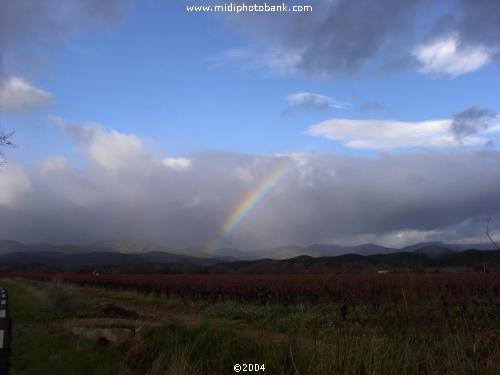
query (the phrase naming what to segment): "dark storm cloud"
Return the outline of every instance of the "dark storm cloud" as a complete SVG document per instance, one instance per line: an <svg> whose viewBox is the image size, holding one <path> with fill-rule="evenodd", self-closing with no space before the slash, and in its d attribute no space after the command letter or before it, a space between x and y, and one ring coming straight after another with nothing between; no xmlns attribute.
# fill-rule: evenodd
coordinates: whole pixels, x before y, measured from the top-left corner
<svg viewBox="0 0 500 375"><path fill-rule="evenodd" d="M381 51L388 40L398 40L399 32L411 29L413 23L414 13L424 2L416 0L405 1L389 0L378 1L368 0L366 1L342 1L330 2L328 6L324 6L325 12L318 23L313 24L308 19L308 14L302 14L298 22L299 26L286 35L285 44L294 46L298 42L303 50L302 59L298 67L314 74L322 74L329 71L340 72L355 72L369 58L375 56Z"/></svg>
<svg viewBox="0 0 500 375"><path fill-rule="evenodd" d="M472 107L453 115L452 119L451 130L457 139L461 139L468 136L474 135L489 128L494 125L494 121L496 117L495 113L489 110L476 107Z"/></svg>
<svg viewBox="0 0 500 375"><path fill-rule="evenodd" d="M12 58L12 55L18 53L26 53L34 48L38 49L40 45L52 45L67 33L87 24L106 22L112 22L118 19L128 1L116 0L46 0L42 1L34 0L18 0L12 1L0 1L0 78L14 68L9 65L19 65L23 60ZM16 61L8 63L9 58Z"/></svg>
<svg viewBox="0 0 500 375"><path fill-rule="evenodd" d="M313 11L308 13L296 13L274 14L268 13L227 15L228 18L233 19L247 32L254 35L265 46L270 46L270 54L278 52L283 56L290 56L287 63L293 62L293 69L288 65L284 71L301 71L313 75L325 75L356 72L368 63L383 71L391 71L400 70L417 64L411 50L420 43L457 35L460 47L466 50L483 47L495 58L500 54L500 2L488 0L455 0L443 6L436 0L410 0L406 1L390 0L325 0L312 3ZM258 53L255 60L265 60L262 53ZM281 71L280 66L271 66L274 70ZM273 65L279 65L279 61L270 60ZM263 65L255 61L253 65Z"/></svg>
<svg viewBox="0 0 500 375"><path fill-rule="evenodd" d="M369 236L375 241L411 231L414 241L422 233L447 233L446 239L456 240L473 235L481 236L484 228L476 224L485 218L499 216L500 153L494 151L473 153L430 153L387 155L371 158L330 155L259 156L224 153L206 153L187 156L176 164L174 158L162 159L139 148L133 153L124 153L122 146L134 141L130 136L100 129L83 149L87 158L86 164L77 168L63 158L51 158L33 167L7 166L0 181L0 238L13 238L30 242L90 242L103 238L146 239L163 242L175 246L203 246L215 237L227 216L248 192L285 161L294 165L286 179L261 201L240 224L221 242L221 246L236 246L244 248L275 246L290 243L303 244ZM115 164L117 154L122 164Z"/></svg>
<svg viewBox="0 0 500 375"><path fill-rule="evenodd" d="M431 1L410 0L406 1L388 0L335 0L333 1L320 1L312 3L313 11L307 13L265 14L228 16L234 18L242 25L244 29L253 33L275 48L287 51L292 55L301 57L295 59L296 69L315 75L322 75L343 72L354 73L369 59L378 55L388 46L395 43L402 43L411 31L416 17ZM387 56L391 55L391 59L400 59L400 55L394 47L391 53L386 52Z"/></svg>
<svg viewBox="0 0 500 375"><path fill-rule="evenodd" d="M500 2L493 0L458 0L463 10L459 16L452 18L451 27L459 31L461 36L465 42L484 45L493 49L497 58L500 52Z"/></svg>

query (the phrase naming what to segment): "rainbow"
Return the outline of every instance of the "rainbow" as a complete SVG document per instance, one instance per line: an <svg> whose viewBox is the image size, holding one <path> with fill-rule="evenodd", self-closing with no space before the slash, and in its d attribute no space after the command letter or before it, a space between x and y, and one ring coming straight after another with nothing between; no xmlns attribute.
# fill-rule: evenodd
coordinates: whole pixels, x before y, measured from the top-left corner
<svg viewBox="0 0 500 375"><path fill-rule="evenodd" d="M226 236L234 230L234 229L267 195L273 191L288 174L294 165L295 165L293 160L289 160L286 162L281 164L276 168L241 199L226 218L219 230L216 238L209 242L208 249L211 250L215 250L218 246L222 238Z"/></svg>

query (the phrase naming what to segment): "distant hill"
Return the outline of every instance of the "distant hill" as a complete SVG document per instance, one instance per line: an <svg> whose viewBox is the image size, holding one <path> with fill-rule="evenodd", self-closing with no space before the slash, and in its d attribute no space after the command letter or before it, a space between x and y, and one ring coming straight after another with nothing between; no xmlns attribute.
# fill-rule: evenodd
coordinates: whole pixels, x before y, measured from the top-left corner
<svg viewBox="0 0 500 375"><path fill-rule="evenodd" d="M306 246L289 245L267 249L253 250L241 250L229 248L210 250L200 248L178 249L148 241L113 240L101 241L87 245L78 245L24 244L18 241L10 240L0 240L0 264L36 264L48 266L70 266L100 264L112 265L163 264L194 264L201 267L205 267L218 263L228 263L242 260L253 261L265 259L274 260L286 260L303 256L322 258L352 255L360 256L387 255L387 259L391 259L388 255L402 253L415 253L415 255L437 260L445 256L450 257L455 253L470 249L477 250L494 250L494 246L490 244L465 245L461 244L448 244L441 242L427 242L414 244L400 249L382 246L375 244L365 244L354 246L345 246L334 244L314 244ZM338 259L352 259L347 257L342 257ZM411 256L405 256L411 262Z"/></svg>
<svg viewBox="0 0 500 375"><path fill-rule="evenodd" d="M162 252L150 252L139 254L128 254L116 252L96 252L81 254L66 254L58 252L48 251L41 251L37 252L20 252L0 255L0 265L39 265L58 268L72 268L86 266L111 266L160 264L167 265L194 265L204 267L210 266L222 262L218 259L212 258L199 258Z"/></svg>
<svg viewBox="0 0 500 375"><path fill-rule="evenodd" d="M259 250L247 251L240 255L240 259L261 259L265 258L280 259L286 259L306 254L314 256L318 255L313 253L312 254L311 249L295 245L286 245L282 246L268 249Z"/></svg>
<svg viewBox="0 0 500 375"><path fill-rule="evenodd" d="M385 247L379 245L373 244L365 244L354 246L327 245L313 244L308 247L320 254L320 256L332 256L346 254L356 254L363 255L382 254L389 253L398 251L398 249Z"/></svg>
<svg viewBox="0 0 500 375"><path fill-rule="evenodd" d="M400 251L406 251L410 252L424 247L433 246L444 247L456 251L463 251L471 249L480 250L496 250L493 244L489 242L487 243L465 244L444 243L444 242L435 241L433 242L424 242L418 243L401 248Z"/></svg>
<svg viewBox="0 0 500 375"><path fill-rule="evenodd" d="M232 256L236 258L247 260L266 259L285 259L305 255L316 257L327 256L335 256L345 254L355 254L366 255L395 252L399 249L389 248L372 244L366 244L355 246L344 246L333 244L313 244L308 246L288 245L267 249L240 251L242 250L224 249L218 249L213 252L218 256L234 254Z"/></svg>
<svg viewBox="0 0 500 375"><path fill-rule="evenodd" d="M114 251L101 251L85 253L66 253L54 251L16 252L0 255L0 270L80 270L94 267L110 269L119 272L133 272L204 273L282 274L305 273L350 272L372 272L382 270L392 271L453 270L497 270L500 263L500 253L496 251L477 250L455 251L444 246L426 244L411 251L390 252L390 249L382 248L387 253L366 255L352 254L313 257L306 254L285 259L274 259L266 258L254 260L226 261L219 258L204 258L158 251L152 251L141 253L125 253ZM301 247L282 247L279 254L283 255L301 251ZM366 246L363 251L371 251L377 249ZM18 244L12 244L13 248L17 248Z"/></svg>
<svg viewBox="0 0 500 375"><path fill-rule="evenodd" d="M286 259L303 255L318 257L338 256L348 254L366 255L387 254L398 252L411 252L425 248L429 250L421 250L431 252L440 252L439 248L446 249L453 251L461 251L469 249L488 250L495 250L492 244L465 245L447 244L440 242L425 242L401 248L396 248L386 247L374 244L365 244L354 246L345 246L334 244L314 244L306 246L302 246L290 245L268 249L260 250L238 251L233 251L236 257L243 260L270 259ZM219 254L218 249L213 254ZM231 254L225 250L224 254Z"/></svg>
<svg viewBox="0 0 500 375"><path fill-rule="evenodd" d="M120 240L108 240L106 241L100 241L92 244L87 247L91 248L96 251L103 250L111 250L127 254L144 253L158 251L170 253L177 253L176 249L150 241L142 241Z"/></svg>
<svg viewBox="0 0 500 375"><path fill-rule="evenodd" d="M173 256L198 258L215 259L218 261L233 261L239 259L229 256L219 256L214 254L196 250L182 249L176 249L149 241L110 240L97 242L87 245L70 245L32 244L24 244L18 241L6 240L0 240L0 255L15 253L56 253L70 255L96 253L111 253L134 254L159 253L168 254Z"/></svg>
<svg viewBox="0 0 500 375"><path fill-rule="evenodd" d="M399 252L384 254L366 255L348 254L331 257L321 257L301 256L283 260L264 259L252 261L243 261L218 264L211 267L209 272L227 274L284 274L307 273L356 272L396 271L453 270L482 271L486 269L499 271L500 259L498 252L479 250L470 250L459 252L440 247L425 247L412 252Z"/></svg>
<svg viewBox="0 0 500 375"><path fill-rule="evenodd" d="M428 250L421 250L429 253L447 251L442 249L447 249L450 251L462 251L470 249L483 250L495 250L494 246L490 243L476 244L466 245L468 244L448 244L441 242L424 242L401 248L396 248L386 247L374 244L365 244L354 246L345 246L334 244L314 244L306 246L299 246L291 245L262 250L251 250L243 252L238 252L236 257L243 260L253 260L266 258L269 259L286 259L302 255L306 255L314 257L321 257L336 256L350 254L364 255L387 254L399 252L411 252L425 248ZM213 253L218 254L218 250Z"/></svg>
<svg viewBox="0 0 500 375"><path fill-rule="evenodd" d="M25 245L22 243L18 241L10 240L0 240L0 254L23 251L22 250L22 249Z"/></svg>
<svg viewBox="0 0 500 375"><path fill-rule="evenodd" d="M423 254L429 257L434 258L439 258L447 255L451 255L456 252L455 251L447 247L439 245L424 245L423 247L417 248L413 251L414 253Z"/></svg>

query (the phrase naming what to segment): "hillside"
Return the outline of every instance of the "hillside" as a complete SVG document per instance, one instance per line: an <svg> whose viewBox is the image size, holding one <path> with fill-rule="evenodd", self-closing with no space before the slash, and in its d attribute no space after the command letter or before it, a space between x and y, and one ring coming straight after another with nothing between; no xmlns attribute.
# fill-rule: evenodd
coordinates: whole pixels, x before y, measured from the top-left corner
<svg viewBox="0 0 500 375"><path fill-rule="evenodd" d="M500 256L497 251L475 250L457 251L437 245L425 245L412 251L365 255L353 254L314 257L307 255L302 255L285 259L273 259L265 258L254 260L225 261L219 258L203 258L157 251L135 254L107 251L71 254L53 251L21 252L0 255L0 268L5 271L15 270L86 270L93 268L112 270L118 272L151 273L216 273L239 274L284 274L307 273L346 272L407 271L460 270L464 271L487 270L497 270Z"/></svg>
<svg viewBox="0 0 500 375"><path fill-rule="evenodd" d="M462 252L456 252L452 250L438 247L433 248L426 247L410 252L398 252L387 254L377 254L364 256L356 254L349 254L330 257L321 257L301 256L283 260L264 259L252 261L241 261L215 265L211 267L211 272L218 273L253 274L283 274L306 273L349 272L403 271L464 270L468 271L497 270L500 263L500 256L498 252L479 250L469 250Z"/></svg>
<svg viewBox="0 0 500 375"><path fill-rule="evenodd" d="M200 258L162 252L150 252L139 254L128 254L116 252L97 252L78 254L68 254L50 251L41 251L37 252L20 252L0 255L0 267L5 270L13 269L18 270L27 267L31 269L79 269L89 267L95 267L108 266L121 267L126 266L129 271L159 271L163 272L170 271L198 271L204 267L208 267L221 262L221 259L209 258Z"/></svg>

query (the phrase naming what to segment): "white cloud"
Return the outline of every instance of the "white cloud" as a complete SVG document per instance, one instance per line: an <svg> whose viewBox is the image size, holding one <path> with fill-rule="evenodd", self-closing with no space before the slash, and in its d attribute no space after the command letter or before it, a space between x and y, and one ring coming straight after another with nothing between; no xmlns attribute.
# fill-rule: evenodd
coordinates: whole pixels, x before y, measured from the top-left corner
<svg viewBox="0 0 500 375"><path fill-rule="evenodd" d="M134 164L144 156L143 141L137 136L133 134L127 134L119 132L113 129L108 129L98 123L88 123L84 125L70 123L59 117L53 117L49 120L68 136L77 142L80 151L87 155L89 161L101 167L110 172L117 172L129 165Z"/></svg>
<svg viewBox="0 0 500 375"><path fill-rule="evenodd" d="M332 98L328 96L316 93L304 92L298 92L287 96L286 100L291 110L292 109L317 110L340 109L345 108L346 104L339 102Z"/></svg>
<svg viewBox="0 0 500 375"><path fill-rule="evenodd" d="M359 149L386 149L409 148L439 148L463 146L478 146L483 145L489 140L478 136L469 136L459 140L451 132L451 119L432 120L420 122L409 122L385 120L364 120L342 119L332 119L311 126L305 133L343 142L348 147Z"/></svg>
<svg viewBox="0 0 500 375"><path fill-rule="evenodd" d="M189 169L192 165L192 159L184 157L169 157L161 158L151 153L144 146L148 142L134 134L126 134L113 129L109 129L98 123L92 122L83 125L68 122L64 119L59 117L53 117L49 120L65 134L74 140L78 146L78 150L84 154L90 162L112 173L133 169L143 172L153 164L157 164L167 168L180 171Z"/></svg>
<svg viewBox="0 0 500 375"><path fill-rule="evenodd" d="M498 124L493 126L489 128L484 131L484 134L488 134L500 132L500 121ZM498 117L496 118L500 120L500 116L496 116Z"/></svg>
<svg viewBox="0 0 500 375"><path fill-rule="evenodd" d="M88 154L91 160L105 169L111 172L115 172L123 168L141 154L143 149L141 139L135 135L131 134L124 134L114 130L107 130L101 129L94 132L86 148Z"/></svg>
<svg viewBox="0 0 500 375"><path fill-rule="evenodd" d="M20 77L12 77L6 79L0 87L0 107L7 112L17 114L22 114L40 109L46 107L52 103L53 95L34 86L24 79Z"/></svg>
<svg viewBox="0 0 500 375"><path fill-rule="evenodd" d="M187 158L164 158L162 161L163 165L168 168L176 170L184 170L188 169L191 165L191 160Z"/></svg>
<svg viewBox="0 0 500 375"><path fill-rule="evenodd" d="M430 42L418 45L413 49L412 53L420 63L422 72L428 74L445 75L453 77L465 74L479 69L490 61L493 54L492 50L484 46L479 45L475 46L461 46L459 38L455 35L448 37L434 40Z"/></svg>

